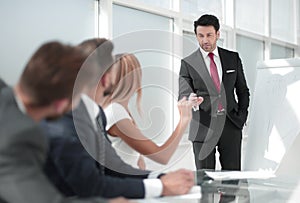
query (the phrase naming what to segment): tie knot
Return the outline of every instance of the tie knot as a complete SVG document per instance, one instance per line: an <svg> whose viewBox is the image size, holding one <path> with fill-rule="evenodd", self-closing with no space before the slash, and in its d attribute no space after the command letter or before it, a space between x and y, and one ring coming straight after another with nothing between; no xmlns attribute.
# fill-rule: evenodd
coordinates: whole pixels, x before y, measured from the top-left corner
<svg viewBox="0 0 300 203"><path fill-rule="evenodd" d="M208 55L212 61L213 59L214 61L214 55L211 51Z"/></svg>

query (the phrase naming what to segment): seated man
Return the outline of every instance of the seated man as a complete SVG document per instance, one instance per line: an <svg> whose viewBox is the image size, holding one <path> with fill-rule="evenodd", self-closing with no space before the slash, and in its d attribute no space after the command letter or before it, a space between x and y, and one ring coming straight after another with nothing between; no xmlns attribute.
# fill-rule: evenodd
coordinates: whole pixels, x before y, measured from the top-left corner
<svg viewBox="0 0 300 203"><path fill-rule="evenodd" d="M43 119L55 119L71 109L72 103L72 93L74 93L73 98L73 104L78 103L80 93L84 87L84 80L74 89L75 80L83 62L87 56L81 50L76 47L69 46L56 42L50 42L41 46L31 58L25 68L17 85L13 88L5 87L0 90L0 197L0 202L19 203L49 203L78 202L107 202L101 198L97 199L81 201L75 199L69 200L57 190L44 174L43 167L47 155L48 145L46 138L41 131L37 123ZM93 75L87 75L85 72L83 75L90 80Z"/></svg>
<svg viewBox="0 0 300 203"><path fill-rule="evenodd" d="M4 87L6 87L7 86L5 82L0 78L0 90Z"/></svg>
<svg viewBox="0 0 300 203"><path fill-rule="evenodd" d="M106 133L101 122L97 122L95 111L100 111L97 105L91 98L96 96L101 100L105 94L111 91L114 81L113 67L104 73L99 82L89 86L88 96L84 96L78 108L64 116L63 118L54 122L43 122L42 126L50 141L50 152L45 169L48 176L58 188L61 191L68 196L73 196L88 197L98 195L105 197L111 197L122 196L130 198L135 198L158 197L162 195L178 195L187 193L194 184L194 176L192 172L187 170L180 170L163 175L158 179L155 178L147 179L151 172L136 169L124 163L117 155L109 142L104 138L103 133ZM93 65L93 60L96 61L102 70L106 69L105 54L111 54L111 50L104 46L109 42L98 39L93 39L83 42L80 46L84 51L92 53L88 61L84 64Z"/></svg>

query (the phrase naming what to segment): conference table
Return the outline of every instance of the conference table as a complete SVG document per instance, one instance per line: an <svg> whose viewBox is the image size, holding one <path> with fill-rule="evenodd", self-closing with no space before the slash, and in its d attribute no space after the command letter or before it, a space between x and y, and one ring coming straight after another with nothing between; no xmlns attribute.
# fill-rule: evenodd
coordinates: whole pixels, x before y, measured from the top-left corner
<svg viewBox="0 0 300 203"><path fill-rule="evenodd" d="M253 178L248 178L228 180L215 180L206 174L207 170L200 170L195 172L196 180L196 185L193 190L190 194L180 196L156 198L152 199L138 200L137 202L144 203L142 202L153 203L157 202L192 203L227 203L231 202L248 203L266 203L270 202L275 203L284 203L289 202L293 194L294 196L298 189L298 199L300 196L300 189L297 188L298 184L298 180L294 178L290 177L273 177L265 179ZM296 202L300 202L299 198Z"/></svg>

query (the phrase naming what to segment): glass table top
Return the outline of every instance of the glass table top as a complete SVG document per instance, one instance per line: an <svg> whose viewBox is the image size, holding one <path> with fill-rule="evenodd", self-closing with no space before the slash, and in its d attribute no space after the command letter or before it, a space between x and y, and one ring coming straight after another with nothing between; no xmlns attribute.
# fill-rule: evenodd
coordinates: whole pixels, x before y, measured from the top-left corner
<svg viewBox="0 0 300 203"><path fill-rule="evenodd" d="M247 179L225 180L214 180L207 175L204 170L199 170L196 173L197 186L198 184L201 188L201 202L256 202L260 203L275 202L288 202L291 197L297 190L298 180L294 178L290 177L276 177L265 179Z"/></svg>

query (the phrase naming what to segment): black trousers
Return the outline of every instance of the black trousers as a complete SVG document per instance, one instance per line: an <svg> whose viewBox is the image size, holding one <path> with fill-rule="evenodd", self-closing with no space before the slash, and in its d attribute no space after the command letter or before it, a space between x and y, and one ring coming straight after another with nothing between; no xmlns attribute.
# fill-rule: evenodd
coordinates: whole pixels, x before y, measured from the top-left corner
<svg viewBox="0 0 300 203"><path fill-rule="evenodd" d="M219 158L222 170L241 170L241 150L242 130L238 128L226 117L225 124L223 129L221 132L221 136L216 135L217 138L210 141L199 142L195 141L193 143L193 148L196 166L197 170L200 169L215 169L216 159L215 161L216 146L220 156ZM218 120L223 120L222 124L224 124L224 118L221 117L227 115L223 115L216 119L218 124ZM206 150L205 157L199 155L200 151L203 155L203 150ZM207 147L207 145L211 145L211 147Z"/></svg>

